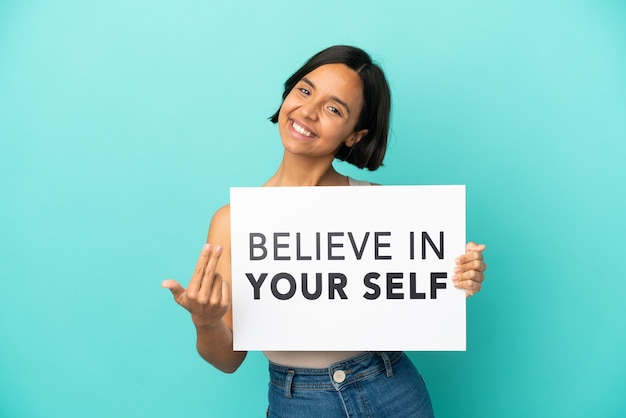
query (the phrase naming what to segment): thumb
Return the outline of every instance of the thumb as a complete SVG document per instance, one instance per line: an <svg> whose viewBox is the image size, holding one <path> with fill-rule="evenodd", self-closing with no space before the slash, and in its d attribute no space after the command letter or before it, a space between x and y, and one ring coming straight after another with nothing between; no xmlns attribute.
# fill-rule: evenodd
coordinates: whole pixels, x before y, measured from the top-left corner
<svg viewBox="0 0 626 418"><path fill-rule="evenodd" d="M486 245L484 244L477 244L473 242L470 242L466 244L466 252L473 251L484 251L486 247Z"/></svg>
<svg viewBox="0 0 626 418"><path fill-rule="evenodd" d="M172 294L176 300L180 300L179 299L185 291L185 289L175 280L171 279L167 279L162 282L162 287L165 288L169 289Z"/></svg>

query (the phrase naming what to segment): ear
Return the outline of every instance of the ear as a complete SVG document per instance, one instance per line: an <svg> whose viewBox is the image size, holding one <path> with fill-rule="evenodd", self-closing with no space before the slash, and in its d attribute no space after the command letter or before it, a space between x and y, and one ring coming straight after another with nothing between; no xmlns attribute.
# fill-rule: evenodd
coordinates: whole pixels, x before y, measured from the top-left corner
<svg viewBox="0 0 626 418"><path fill-rule="evenodd" d="M345 145L348 147L352 147L358 143L363 137L367 135L368 131L367 129L364 129L359 131L355 132L346 140Z"/></svg>

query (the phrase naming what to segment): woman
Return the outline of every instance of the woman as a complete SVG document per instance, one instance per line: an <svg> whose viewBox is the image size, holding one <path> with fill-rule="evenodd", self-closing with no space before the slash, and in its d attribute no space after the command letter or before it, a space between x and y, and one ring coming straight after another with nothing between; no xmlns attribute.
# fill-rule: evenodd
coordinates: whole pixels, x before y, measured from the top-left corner
<svg viewBox="0 0 626 418"><path fill-rule="evenodd" d="M270 119L277 124L284 149L283 159L276 172L263 186L329 186L370 185L349 178L337 172L331 164L335 158L349 162L360 168L377 169L382 163L386 148L389 124L390 100L389 88L383 72L363 50L347 46L334 46L318 53L286 81L282 105ZM433 415L430 399L422 378L406 355L400 352L264 352L270 362L270 383L268 416L295 417L377 416L390 417L429 417ZM170 289L177 303L189 311L197 331L197 348L200 355L215 367L227 373L234 372L244 360L247 352L232 351L230 212L228 205L218 209L211 222L207 239L187 290L174 280L163 281L163 287ZM463 288L468 297L480 290L486 267L482 257L483 245L467 243L467 253L458 257L453 280L457 288Z"/></svg>

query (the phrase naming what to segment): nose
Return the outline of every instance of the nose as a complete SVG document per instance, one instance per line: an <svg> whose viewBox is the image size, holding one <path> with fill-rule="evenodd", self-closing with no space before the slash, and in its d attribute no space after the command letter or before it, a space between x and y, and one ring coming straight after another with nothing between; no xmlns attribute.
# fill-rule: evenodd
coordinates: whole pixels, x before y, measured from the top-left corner
<svg viewBox="0 0 626 418"><path fill-rule="evenodd" d="M318 116L318 111L319 105L313 99L302 104L301 108L300 109L302 116L308 119L313 120L317 120Z"/></svg>

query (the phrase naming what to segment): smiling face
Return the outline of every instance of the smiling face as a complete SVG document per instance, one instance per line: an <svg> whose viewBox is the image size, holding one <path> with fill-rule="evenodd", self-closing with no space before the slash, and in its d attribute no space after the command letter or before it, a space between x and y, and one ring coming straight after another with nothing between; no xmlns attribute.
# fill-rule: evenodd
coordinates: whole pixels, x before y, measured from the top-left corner
<svg viewBox="0 0 626 418"><path fill-rule="evenodd" d="M344 144L350 147L357 143L367 132L367 130L355 131L363 104L363 84L359 75L344 64L327 64L317 68L306 75L297 83L284 100L278 115L279 132L286 152L313 157L321 157L332 161L338 149Z"/></svg>

